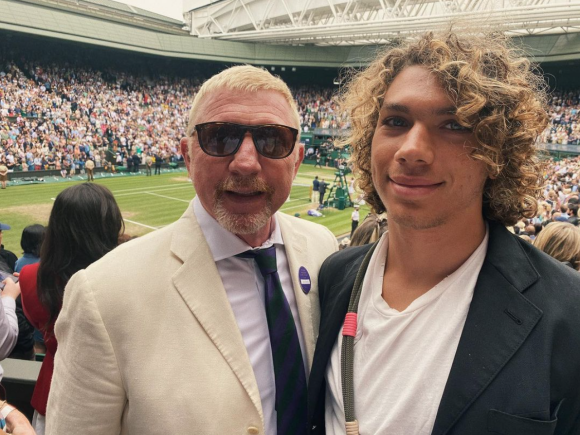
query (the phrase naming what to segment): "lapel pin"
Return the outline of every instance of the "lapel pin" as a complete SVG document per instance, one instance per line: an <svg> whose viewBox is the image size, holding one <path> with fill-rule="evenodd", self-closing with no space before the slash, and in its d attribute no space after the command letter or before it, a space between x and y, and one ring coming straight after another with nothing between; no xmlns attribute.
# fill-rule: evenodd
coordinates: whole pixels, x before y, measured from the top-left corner
<svg viewBox="0 0 580 435"><path fill-rule="evenodd" d="M309 274L306 268L302 266L301 266L298 273L300 285L304 293L307 294L310 292L311 288L311 279Z"/></svg>

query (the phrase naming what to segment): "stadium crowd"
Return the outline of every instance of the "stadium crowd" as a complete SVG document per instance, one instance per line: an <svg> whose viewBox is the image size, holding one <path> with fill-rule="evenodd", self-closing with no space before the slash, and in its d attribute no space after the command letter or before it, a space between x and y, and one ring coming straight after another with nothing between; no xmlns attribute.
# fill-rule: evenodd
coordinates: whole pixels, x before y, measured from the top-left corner
<svg viewBox="0 0 580 435"><path fill-rule="evenodd" d="M191 98L199 89L199 79L161 77L152 84L145 76L138 76L122 71L97 71L88 67L72 67L65 64L26 61L18 63L11 59L0 62L0 143L1 159L10 171L60 170L64 178L84 171L87 159L93 160L96 168L113 169L115 165L131 167L133 163L144 163L147 156L167 163L182 161L178 143L185 133L184 127ZM298 105L303 132L318 128L345 129L349 127L348 120L337 115L331 88L300 87L293 90Z"/></svg>
<svg viewBox="0 0 580 435"><path fill-rule="evenodd" d="M572 91L554 91L551 95L551 101L549 102L550 112L550 124L540 137L540 141L544 143L571 144L580 144L580 90Z"/></svg>

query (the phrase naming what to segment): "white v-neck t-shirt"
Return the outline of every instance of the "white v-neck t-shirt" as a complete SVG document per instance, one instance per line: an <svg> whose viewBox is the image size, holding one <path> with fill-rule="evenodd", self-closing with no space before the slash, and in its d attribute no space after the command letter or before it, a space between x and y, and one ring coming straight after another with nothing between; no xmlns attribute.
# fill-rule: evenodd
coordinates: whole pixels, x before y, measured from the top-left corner
<svg viewBox="0 0 580 435"><path fill-rule="evenodd" d="M371 259L363 284L358 313L358 324L354 348L354 377L355 415L359 423L361 435L393 434L398 435L431 435L438 409L465 322L474 291L475 285L487 251L488 235L487 230L483 241L463 265L430 290L416 299L404 310L400 312L390 307L382 297L382 287L385 263L388 251L388 233L384 234ZM342 329L332 351L326 374L327 385L325 418L327 435L346 434L345 425L341 375Z"/></svg>

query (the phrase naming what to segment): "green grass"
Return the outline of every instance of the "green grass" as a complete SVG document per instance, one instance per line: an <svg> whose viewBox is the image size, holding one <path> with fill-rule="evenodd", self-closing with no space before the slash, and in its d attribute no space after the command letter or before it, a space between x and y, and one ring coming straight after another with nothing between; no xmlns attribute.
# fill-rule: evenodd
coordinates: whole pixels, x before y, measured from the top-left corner
<svg viewBox="0 0 580 435"><path fill-rule="evenodd" d="M122 211L126 226L126 233L133 235L142 235L155 229L167 225L180 217L195 194L193 187L187 179L187 173L183 172L164 173L159 176L147 177L143 175L96 178L96 182L107 186L114 194ZM27 185L13 185L0 192L0 222L9 224L13 229L3 232L2 242L7 249L21 257L20 238L24 227L36 223L47 224L54 198L63 190L71 185L83 182L79 180ZM315 218L307 215L307 210L314 207L309 200L309 193L313 178L317 175L332 184L335 176L333 169L323 168L315 168L310 165L302 165L292 188L289 201L282 206L282 211L290 215L300 213L301 218L316 222L329 228L337 237L350 233L350 215L353 209L338 210L329 208L324 210L324 217ZM361 219L370 210L364 205L361 209Z"/></svg>

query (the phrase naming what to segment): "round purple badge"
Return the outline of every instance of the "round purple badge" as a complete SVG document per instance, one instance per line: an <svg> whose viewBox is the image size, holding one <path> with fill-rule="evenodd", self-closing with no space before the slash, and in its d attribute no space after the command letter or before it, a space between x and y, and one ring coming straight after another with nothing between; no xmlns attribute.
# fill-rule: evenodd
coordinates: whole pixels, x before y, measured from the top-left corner
<svg viewBox="0 0 580 435"><path fill-rule="evenodd" d="M311 289L311 279L309 274L306 268L302 266L299 270L299 277L300 285L302 289L305 294L308 294Z"/></svg>

